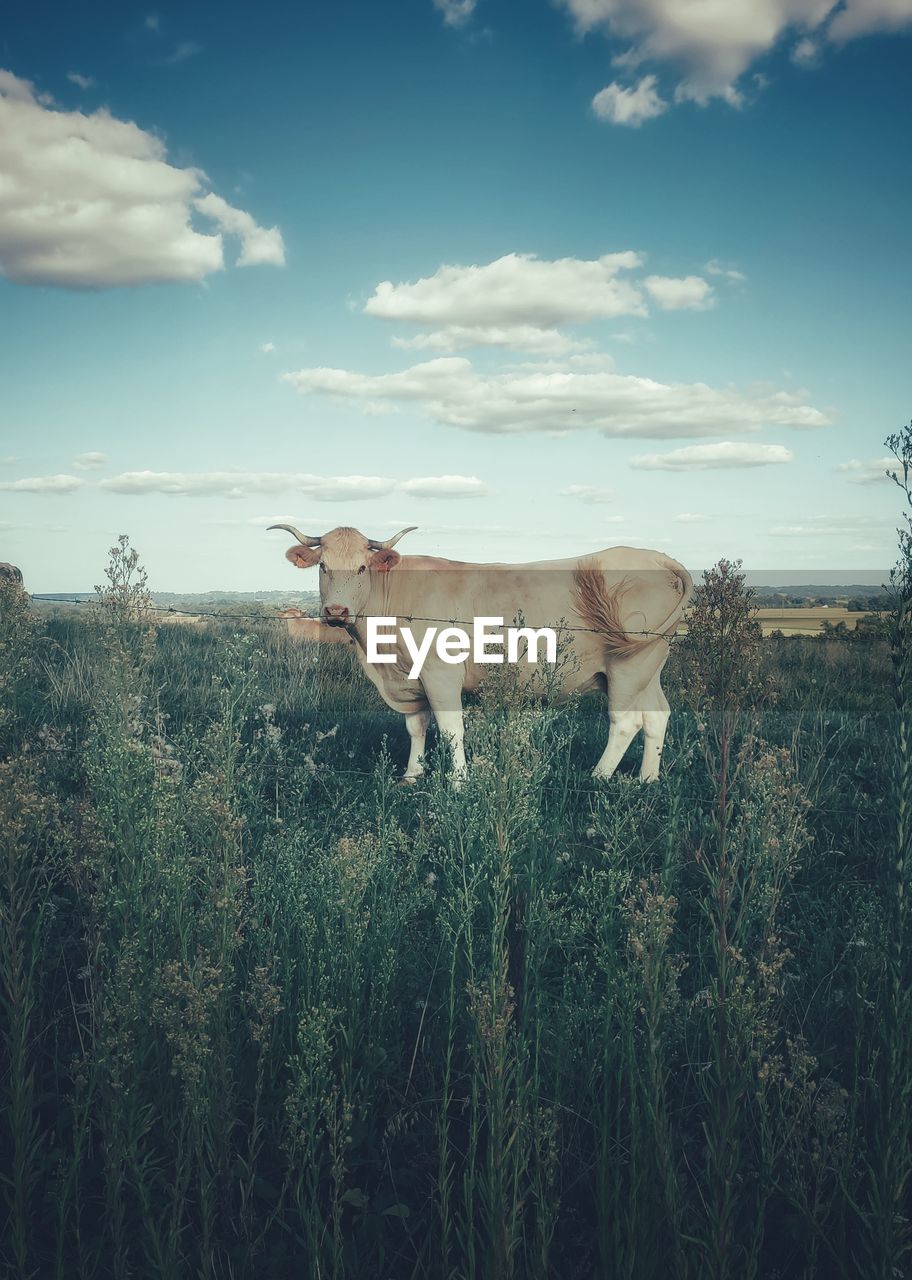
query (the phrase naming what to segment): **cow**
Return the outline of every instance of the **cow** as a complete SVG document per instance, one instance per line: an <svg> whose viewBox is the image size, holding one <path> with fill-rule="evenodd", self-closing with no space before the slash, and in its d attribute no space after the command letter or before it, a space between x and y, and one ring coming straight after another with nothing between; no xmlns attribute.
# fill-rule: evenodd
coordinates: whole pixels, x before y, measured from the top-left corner
<svg viewBox="0 0 912 1280"><path fill-rule="evenodd" d="M5 584L23 587L23 576L20 569L14 565L4 562L0 562L0 585Z"/></svg>
<svg viewBox="0 0 912 1280"><path fill-rule="evenodd" d="M476 690L487 668L468 656L458 663L429 654L418 679L409 678L410 666L399 645L395 662L368 661L368 619L394 619L403 633L406 623L415 636L443 621L469 625L477 618L521 619L526 626L564 628L570 658L558 670L561 696L598 688L607 692L611 720L607 744L592 773L596 779L610 779L635 736L642 730L645 744L639 778L647 783L657 779L670 708L659 681L673 635L693 589L692 579L683 565L658 551L619 546L580 557L523 564L478 564L429 556L402 556L393 548L414 525L383 541L370 539L354 528L339 527L321 536L304 535L292 525L274 524L297 538L285 557L298 569L319 565L323 624L346 631L354 640L358 661L389 707L403 715L411 747L403 781L412 782L421 777L427 732L432 712L441 735L450 740L453 778L460 782L466 770L462 692Z"/></svg>

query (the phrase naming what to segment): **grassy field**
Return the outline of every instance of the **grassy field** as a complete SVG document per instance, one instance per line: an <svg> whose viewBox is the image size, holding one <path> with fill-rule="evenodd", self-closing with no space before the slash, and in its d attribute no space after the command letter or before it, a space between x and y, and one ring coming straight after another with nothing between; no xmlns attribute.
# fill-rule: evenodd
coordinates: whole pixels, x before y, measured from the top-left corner
<svg viewBox="0 0 912 1280"><path fill-rule="evenodd" d="M607 735L599 700L555 709L493 684L468 710L469 779L459 793L447 785L437 747L418 787L395 786L407 753L405 733L339 647L294 646L274 624L144 627L114 597L89 617L36 620L10 590L0 600L0 1007L4 1040L0 1266L16 1277L273 1277L473 1280L527 1277L728 1280L907 1276L912 1085L907 865L896 796L904 797L894 665L887 644L797 638L758 641L739 613L718 652L706 614L675 647L666 682L673 713L662 781L646 789L635 782L637 747L609 785L588 778Z"/></svg>

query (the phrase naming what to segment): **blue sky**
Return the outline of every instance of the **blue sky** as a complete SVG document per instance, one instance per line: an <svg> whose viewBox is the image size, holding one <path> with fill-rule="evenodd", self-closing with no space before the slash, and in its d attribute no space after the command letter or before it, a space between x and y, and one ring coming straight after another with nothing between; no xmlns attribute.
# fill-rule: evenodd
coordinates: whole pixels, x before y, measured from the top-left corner
<svg viewBox="0 0 912 1280"><path fill-rule="evenodd" d="M880 572L892 562L899 503L884 471L883 437L908 419L909 173L907 159L912 0L714 0L686 8L674 0L401 0L392 6L351 0L331 6L115 6L13 5L0 48L0 557L20 564L33 591L91 589L119 532L129 532L159 590L272 589L290 585L284 535L263 531L276 518L315 534L349 523L374 537L417 524L402 549L472 559L532 559L626 543L663 548L697 570L725 555L756 569Z"/></svg>

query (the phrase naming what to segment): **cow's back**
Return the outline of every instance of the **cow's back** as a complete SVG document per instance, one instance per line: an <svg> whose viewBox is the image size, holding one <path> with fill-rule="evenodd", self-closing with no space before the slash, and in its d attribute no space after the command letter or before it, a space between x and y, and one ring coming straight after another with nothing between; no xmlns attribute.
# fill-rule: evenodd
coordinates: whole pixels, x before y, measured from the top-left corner
<svg viewBox="0 0 912 1280"><path fill-rule="evenodd" d="M606 666L606 638L592 618L580 610L579 571L597 569L606 594L616 602L618 623L623 630L638 638L642 633L672 634L693 586L687 569L660 551L617 546L582 556L520 564L458 562L418 556L403 557L398 568L383 578L381 599L371 599L371 613L397 617L418 640L428 628L456 625L470 633L476 617L502 618L504 627L518 624L536 630L543 627L557 628L563 643L562 679L565 693L590 687ZM400 709L421 699L420 683L405 678L411 662L401 641L396 666L375 666L363 660L365 670L390 705ZM467 659L463 671L463 689L475 689L490 667ZM520 678L532 678L535 668L524 661L520 664ZM425 663L442 665L432 650Z"/></svg>

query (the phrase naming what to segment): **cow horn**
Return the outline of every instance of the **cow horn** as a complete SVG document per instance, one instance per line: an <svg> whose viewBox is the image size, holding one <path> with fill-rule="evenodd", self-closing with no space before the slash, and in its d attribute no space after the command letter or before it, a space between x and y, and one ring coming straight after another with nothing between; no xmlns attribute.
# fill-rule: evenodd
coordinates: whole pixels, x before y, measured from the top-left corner
<svg viewBox="0 0 912 1280"><path fill-rule="evenodd" d="M417 529L417 526L410 526L403 529L389 539L382 541L370 540L368 544L370 550L381 550L393 548L398 541L406 534Z"/></svg>
<svg viewBox="0 0 912 1280"><path fill-rule="evenodd" d="M302 545L313 547L320 545L322 540L321 537L315 537L303 534L293 526L289 524L278 524L268 527L267 531L278 529L285 530L293 534Z"/></svg>

